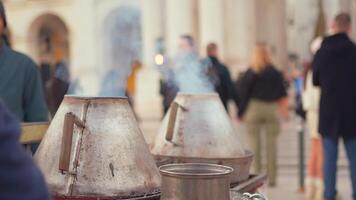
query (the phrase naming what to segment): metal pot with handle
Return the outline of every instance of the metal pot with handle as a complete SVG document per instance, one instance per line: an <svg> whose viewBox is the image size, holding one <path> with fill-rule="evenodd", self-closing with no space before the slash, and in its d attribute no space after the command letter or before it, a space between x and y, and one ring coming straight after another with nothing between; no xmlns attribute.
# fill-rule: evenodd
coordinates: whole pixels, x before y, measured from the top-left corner
<svg viewBox="0 0 356 200"><path fill-rule="evenodd" d="M137 123L134 115L126 98L106 98L66 96L50 125L35 155L35 160L44 174L47 183L52 194L58 199L135 199L147 196L157 195L160 185L160 175Z"/></svg>
<svg viewBox="0 0 356 200"><path fill-rule="evenodd" d="M198 94L189 94L179 93L171 105L170 109L163 120L159 132L151 145L151 151L155 158L158 165L177 163L205 163L225 165L234 168L234 171L231 180L234 183L241 182L249 178L249 172L253 157L253 153L245 149L240 138L233 125L230 118L225 109L218 95L214 93Z"/></svg>

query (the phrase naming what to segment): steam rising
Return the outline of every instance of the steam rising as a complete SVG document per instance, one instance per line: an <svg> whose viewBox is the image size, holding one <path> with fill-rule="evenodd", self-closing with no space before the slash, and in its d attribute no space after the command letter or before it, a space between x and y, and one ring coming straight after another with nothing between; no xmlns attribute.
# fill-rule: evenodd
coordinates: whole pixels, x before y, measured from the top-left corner
<svg viewBox="0 0 356 200"><path fill-rule="evenodd" d="M105 59L107 67L102 78L99 94L101 96L124 96L126 91L127 83L127 79L131 71L131 67L134 60L140 60L142 45L141 47L140 11L134 7L124 6L113 11L108 17L105 24L104 33L105 38L107 38L104 45Z"/></svg>
<svg viewBox="0 0 356 200"><path fill-rule="evenodd" d="M187 93L205 93L214 92L214 86L208 76L209 64L200 60L197 54L193 53L182 53L176 56L175 65L173 69L173 73L174 81L178 88L180 92Z"/></svg>

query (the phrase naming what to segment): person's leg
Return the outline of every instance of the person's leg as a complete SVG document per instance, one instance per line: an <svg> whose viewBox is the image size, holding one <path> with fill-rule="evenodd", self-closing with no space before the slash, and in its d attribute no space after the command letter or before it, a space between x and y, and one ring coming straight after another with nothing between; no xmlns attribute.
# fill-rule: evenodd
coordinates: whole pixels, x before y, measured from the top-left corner
<svg viewBox="0 0 356 200"><path fill-rule="evenodd" d="M314 143L315 151L315 155L316 163L315 174L318 179L323 179L323 160L323 147L321 138L317 138L319 139L315 139L315 145Z"/></svg>
<svg viewBox="0 0 356 200"><path fill-rule="evenodd" d="M353 195L353 200L356 200L356 155L356 139L344 139L344 142L349 162L350 171L352 183Z"/></svg>
<svg viewBox="0 0 356 200"><path fill-rule="evenodd" d="M317 153L316 140L318 139L313 138L311 139L310 152L310 157L309 157L307 169L308 169L307 176L307 177L305 181L306 196L308 200L313 200L315 195L316 189L316 183L317 165Z"/></svg>
<svg viewBox="0 0 356 200"><path fill-rule="evenodd" d="M271 186L275 186L277 182L277 148L278 144L277 141L280 130L280 125L278 117L275 109L273 105L266 119L266 126L265 124L266 130L267 151L267 169L269 180L269 185Z"/></svg>
<svg viewBox="0 0 356 200"><path fill-rule="evenodd" d="M324 196L325 200L335 200L337 192L336 189L336 179L337 167L338 147L338 142L332 139L328 138L322 138L323 142L324 162L324 187L325 185Z"/></svg>
<svg viewBox="0 0 356 200"><path fill-rule="evenodd" d="M247 123L247 127L250 144L251 150L253 151L254 155L253 168L254 166L255 173L261 173L262 171L262 165L261 146L261 123L260 123L257 121L248 121Z"/></svg>
<svg viewBox="0 0 356 200"><path fill-rule="evenodd" d="M323 198L324 189L323 176L323 156L322 141L319 137L318 139L315 139L315 150L316 156L315 154L316 162L316 172L315 189L316 187L315 195L315 199L318 200L322 200Z"/></svg>
<svg viewBox="0 0 356 200"><path fill-rule="evenodd" d="M251 150L253 151L254 155L253 168L254 166L255 173L261 173L262 169L262 165L261 146L261 132L262 124L260 120L259 106L257 102L252 101L250 104L245 117L250 145Z"/></svg>

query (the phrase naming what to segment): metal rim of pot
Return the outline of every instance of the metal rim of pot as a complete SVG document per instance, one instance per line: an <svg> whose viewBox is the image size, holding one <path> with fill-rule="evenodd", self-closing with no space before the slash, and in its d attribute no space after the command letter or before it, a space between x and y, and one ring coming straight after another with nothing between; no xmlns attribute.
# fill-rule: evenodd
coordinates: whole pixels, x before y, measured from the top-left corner
<svg viewBox="0 0 356 200"><path fill-rule="evenodd" d="M73 95L65 95L66 98L69 99L86 100L92 100L109 99L107 100L113 99L117 100L118 99L128 99L128 97L124 96L102 96L104 97L89 96Z"/></svg>
<svg viewBox="0 0 356 200"><path fill-rule="evenodd" d="M181 156L177 156L159 155L154 155L155 158L159 160L160 159L174 158L181 159L198 159L215 160L220 160L222 161L233 160L247 158L253 158L254 154L253 152L249 150L245 150L245 154L241 156L235 157L205 157L197 157Z"/></svg>
<svg viewBox="0 0 356 200"><path fill-rule="evenodd" d="M160 173L165 176L177 177L184 178L220 178L224 177L229 176L233 173L234 169L230 167L222 165L211 164L201 163L179 163L177 164L170 164L164 165L159 167ZM192 171L195 170L197 171Z"/></svg>

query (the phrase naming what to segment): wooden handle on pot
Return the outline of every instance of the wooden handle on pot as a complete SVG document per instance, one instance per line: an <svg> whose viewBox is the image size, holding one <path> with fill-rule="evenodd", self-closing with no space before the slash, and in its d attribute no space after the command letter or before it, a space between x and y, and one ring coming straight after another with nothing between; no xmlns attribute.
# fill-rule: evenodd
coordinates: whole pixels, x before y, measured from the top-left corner
<svg viewBox="0 0 356 200"><path fill-rule="evenodd" d="M173 136L175 127L175 124L177 116L179 106L178 103L174 102L171 104L171 108L169 117L168 126L167 128L166 137L165 137L167 141L172 141Z"/></svg>
<svg viewBox="0 0 356 200"><path fill-rule="evenodd" d="M68 172L69 170L72 145L73 136L74 124L81 128L85 128L85 126L84 122L79 119L79 118L72 113L67 113L65 116L64 121L62 139L59 162L59 169L63 174L66 170Z"/></svg>

